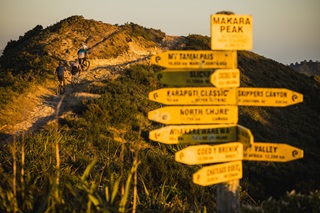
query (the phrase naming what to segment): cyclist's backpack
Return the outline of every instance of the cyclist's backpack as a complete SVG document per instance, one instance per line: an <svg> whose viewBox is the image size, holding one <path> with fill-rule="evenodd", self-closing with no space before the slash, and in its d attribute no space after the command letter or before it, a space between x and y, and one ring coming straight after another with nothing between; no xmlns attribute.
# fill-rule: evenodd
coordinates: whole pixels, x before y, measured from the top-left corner
<svg viewBox="0 0 320 213"><path fill-rule="evenodd" d="M72 66L71 73L72 75L76 75L79 71L78 67L74 66Z"/></svg>

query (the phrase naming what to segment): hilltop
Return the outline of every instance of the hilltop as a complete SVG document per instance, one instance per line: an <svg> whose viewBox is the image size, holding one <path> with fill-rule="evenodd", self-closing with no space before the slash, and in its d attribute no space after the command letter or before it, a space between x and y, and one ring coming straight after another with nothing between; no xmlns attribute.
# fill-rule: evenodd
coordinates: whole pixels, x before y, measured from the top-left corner
<svg viewBox="0 0 320 213"><path fill-rule="evenodd" d="M85 19L81 16L72 16L44 29L40 24L15 41L9 42L0 58L1 91L0 112L0 138L4 141L12 141L14 135L27 135L26 143L32 148L27 157L32 157L30 162L48 165L53 164L46 161L54 159L42 155L46 150L37 150L36 144L40 147L55 138L56 124L59 128L62 152L63 172L68 189L77 181L74 176L81 175L94 156L98 156L100 160L94 168L92 178L101 177L99 184L105 186L112 183L109 172L119 177L121 169L126 168L129 175L136 155L140 160L138 185L142 208L147 208L151 212L159 206L165 210L181 207L175 212L183 212L183 208L195 210L203 209L198 206L209 206L208 209L213 209L215 200L212 196L215 192L215 186L204 188L196 186L191 182L192 173L201 166L191 167L174 162L173 154L185 146L167 146L148 140L148 132L161 126L148 120L146 116L148 111L161 106L148 100L148 92L167 86L157 83L154 74L163 68L149 65L150 56L168 50L178 49L195 50L210 49L210 38L200 35L178 36L169 36L160 30L148 29L133 23L128 23L120 26L103 23L99 21ZM295 190L306 194L320 188L318 177L320 153L320 90L317 82L287 66L249 51L238 51L238 66L241 72L241 87L287 88L305 95L303 103L282 108L264 107L239 107L239 123L252 131L256 142L265 142L286 143L304 150L305 157L300 160L284 163L244 162L243 178L240 183L243 190L242 201L258 205L271 196L278 198L285 195L287 191ZM90 70L81 77L81 84L74 88L68 87L65 96L56 96L54 70L60 60L73 61L77 50L84 42L89 48L91 64ZM10 162L11 156L4 145L1 148L1 162ZM126 140L125 161L119 152L119 145ZM12 173L9 165L5 164L0 170ZM30 165L32 174L44 174ZM163 201L159 198L161 193L169 197ZM0 178L7 179L6 172L2 172ZM76 194L70 189L70 198ZM257 202L246 201L250 198ZM102 193L100 188L95 193Z"/></svg>

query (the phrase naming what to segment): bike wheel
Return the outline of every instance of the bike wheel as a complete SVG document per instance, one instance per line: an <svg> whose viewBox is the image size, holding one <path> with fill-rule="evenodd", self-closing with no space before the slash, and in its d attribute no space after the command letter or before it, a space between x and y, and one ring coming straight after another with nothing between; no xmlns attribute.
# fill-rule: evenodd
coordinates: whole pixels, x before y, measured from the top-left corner
<svg viewBox="0 0 320 213"><path fill-rule="evenodd" d="M60 82L58 85L56 94L59 95L64 93L65 91L65 86L64 88Z"/></svg>
<svg viewBox="0 0 320 213"><path fill-rule="evenodd" d="M85 71L89 70L90 65L90 61L86 60L87 61L83 61L83 70Z"/></svg>
<svg viewBox="0 0 320 213"><path fill-rule="evenodd" d="M75 75L72 75L71 80L71 85L73 89L74 87L76 82L75 81Z"/></svg>
<svg viewBox="0 0 320 213"><path fill-rule="evenodd" d="M59 95L61 94L61 85L59 84L57 88L56 94Z"/></svg>

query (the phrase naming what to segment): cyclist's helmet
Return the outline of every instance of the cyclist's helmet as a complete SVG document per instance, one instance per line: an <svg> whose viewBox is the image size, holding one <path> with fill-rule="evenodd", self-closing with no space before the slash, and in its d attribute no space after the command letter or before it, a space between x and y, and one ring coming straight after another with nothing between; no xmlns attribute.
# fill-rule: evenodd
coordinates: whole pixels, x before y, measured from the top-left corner
<svg viewBox="0 0 320 213"><path fill-rule="evenodd" d="M82 49L87 49L87 46L84 44L83 43Z"/></svg>

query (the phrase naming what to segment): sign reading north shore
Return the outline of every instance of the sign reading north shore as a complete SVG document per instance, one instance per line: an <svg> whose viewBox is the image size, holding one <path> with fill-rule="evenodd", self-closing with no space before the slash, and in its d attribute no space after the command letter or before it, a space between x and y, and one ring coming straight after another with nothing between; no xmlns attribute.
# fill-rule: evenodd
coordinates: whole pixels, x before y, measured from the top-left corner
<svg viewBox="0 0 320 213"><path fill-rule="evenodd" d="M241 142L244 146L244 148L250 147L254 142L254 138L252 133L250 129L244 127L238 124L237 127L237 141Z"/></svg>
<svg viewBox="0 0 320 213"><path fill-rule="evenodd" d="M217 69L210 77L210 81L215 87L222 88L233 87L233 88L241 86L240 85L240 73L239 69Z"/></svg>
<svg viewBox="0 0 320 213"><path fill-rule="evenodd" d="M200 143L214 143L229 142L236 141L236 125L226 125L220 124L218 125L176 125L166 126L149 132L149 139L155 141L167 144L178 144L187 143L191 144Z"/></svg>
<svg viewBox="0 0 320 213"><path fill-rule="evenodd" d="M279 107L283 107L303 102L303 95L299 93L287 89L279 88L247 88L243 87L241 88L237 88L238 92L237 91L238 105L241 106L264 106Z"/></svg>
<svg viewBox="0 0 320 213"><path fill-rule="evenodd" d="M161 123L166 124L234 124L238 122L238 106L167 106L148 112L148 119Z"/></svg>
<svg viewBox="0 0 320 213"><path fill-rule="evenodd" d="M228 143L219 145L204 145L190 146L179 151L175 153L175 160L178 162L191 165L214 163L242 160L243 158L243 145L237 141L232 143Z"/></svg>
<svg viewBox="0 0 320 213"><path fill-rule="evenodd" d="M214 50L252 50L253 45L252 30L252 15L236 15L216 14L212 14L211 17L211 49Z"/></svg>
<svg viewBox="0 0 320 213"><path fill-rule="evenodd" d="M255 142L251 147L244 150L243 156L243 160L256 161L262 161L281 162L285 162L295 160L302 158L303 158L304 154L303 150L286 144L278 143L265 143Z"/></svg>
<svg viewBox="0 0 320 213"><path fill-rule="evenodd" d="M149 100L169 105L236 105L236 90L234 87L233 89L229 88L227 89L211 87L186 87L184 88L164 88L150 92L149 95Z"/></svg>
<svg viewBox="0 0 320 213"><path fill-rule="evenodd" d="M172 69L166 69L156 73L155 76L156 78L160 83L175 86L212 86L211 81L210 83L210 78L211 74L215 71L212 69L201 69L197 70L193 69L178 69L180 70Z"/></svg>
<svg viewBox="0 0 320 213"><path fill-rule="evenodd" d="M242 177L242 161L232 161L232 162L217 164L218 165L207 166L200 169L200 170L193 174L193 183L204 186L226 182L233 180L241 179Z"/></svg>
<svg viewBox="0 0 320 213"><path fill-rule="evenodd" d="M223 51L201 50L172 50L165 52L152 56L149 63L168 68L191 68L195 69L203 68L201 69L212 68L232 68L236 67L237 61L237 55L236 51Z"/></svg>

